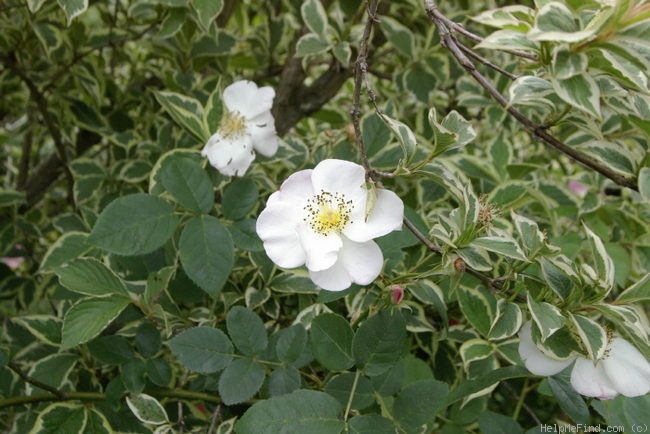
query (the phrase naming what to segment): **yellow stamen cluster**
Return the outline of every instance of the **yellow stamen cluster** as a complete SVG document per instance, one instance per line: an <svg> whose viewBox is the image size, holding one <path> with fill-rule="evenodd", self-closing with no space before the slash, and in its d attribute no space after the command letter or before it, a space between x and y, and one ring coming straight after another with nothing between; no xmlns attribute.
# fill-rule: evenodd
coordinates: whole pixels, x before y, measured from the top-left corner
<svg viewBox="0 0 650 434"><path fill-rule="evenodd" d="M313 198L309 199L304 209L308 213L304 219L313 231L322 235L329 235L330 233L342 231L350 221L350 215L352 211L353 205L351 200L346 200L344 195L339 193L332 193L321 190L320 194L315 195Z"/></svg>
<svg viewBox="0 0 650 434"><path fill-rule="evenodd" d="M238 137L244 135L246 132L246 120L239 112L235 111L226 111L223 115L220 125L219 130L223 135L225 137Z"/></svg>

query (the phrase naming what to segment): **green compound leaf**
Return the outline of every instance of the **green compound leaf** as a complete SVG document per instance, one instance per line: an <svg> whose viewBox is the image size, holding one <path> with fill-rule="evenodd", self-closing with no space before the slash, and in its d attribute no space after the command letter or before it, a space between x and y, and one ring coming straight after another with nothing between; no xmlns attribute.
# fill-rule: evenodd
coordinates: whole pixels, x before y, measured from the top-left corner
<svg viewBox="0 0 650 434"><path fill-rule="evenodd" d="M352 434L393 434L396 432L395 427L392 421L377 414L368 414L356 416L349 420L348 425L349 432Z"/></svg>
<svg viewBox="0 0 650 434"><path fill-rule="evenodd" d="M406 328L405 321L400 311L396 310L383 310L363 322L354 336L352 347L353 356L356 363L368 377L382 374L397 364L402 355L406 338Z"/></svg>
<svg viewBox="0 0 650 434"><path fill-rule="evenodd" d="M245 217L255 206L259 198L259 191L254 181L248 178L237 179L230 183L223 191L222 204L222 211L226 217L232 220L239 220Z"/></svg>
<svg viewBox="0 0 650 434"><path fill-rule="evenodd" d="M268 342L267 334L262 319L254 312L244 307L238 306L233 306L227 315L226 324L229 335L236 348L244 354L250 356L259 354L266 349Z"/></svg>
<svg viewBox="0 0 650 434"><path fill-rule="evenodd" d="M403 388L395 400L393 406L393 414L398 423L408 432L420 432L423 426L427 424L428 428L425 432L429 432L437 414L443 407L445 398L448 394L448 387L445 383L434 380L421 380L412 383Z"/></svg>
<svg viewBox="0 0 650 434"><path fill-rule="evenodd" d="M110 297L87 299L82 299L70 308L66 314L63 321L61 351L65 350L86 342L94 338L110 324L131 302L130 298L115 295Z"/></svg>
<svg viewBox="0 0 650 434"><path fill-rule="evenodd" d="M93 245L111 253L126 256L142 255L151 252L166 243L174 233L178 225L179 221L170 205L162 199L143 193L136 193L119 198L110 203L100 214L88 240Z"/></svg>
<svg viewBox="0 0 650 434"><path fill-rule="evenodd" d="M184 367L192 371L202 373L211 373L220 371L230 364L233 358L233 346L231 342L228 338L221 330L210 327L196 327L187 330L176 336L169 341L169 346L172 352L179 360Z"/></svg>
<svg viewBox="0 0 650 434"><path fill-rule="evenodd" d="M484 412L479 416L478 423L481 432L485 434L524 434L524 432L520 425L511 417L495 413L489 410Z"/></svg>
<svg viewBox="0 0 650 434"><path fill-rule="evenodd" d="M299 390L290 394L271 398L256 403L247 410L235 426L235 431L239 434L283 434L288 432L295 433L324 434L340 434L344 427L344 422L340 420L341 406L336 399L325 393L315 391Z"/></svg>
<svg viewBox="0 0 650 434"><path fill-rule="evenodd" d="M219 381L219 393L225 405L231 405L241 403L253 397L259 390L264 382L265 376L264 366L257 362L249 358L238 359L229 364L221 374Z"/></svg>
<svg viewBox="0 0 650 434"><path fill-rule="evenodd" d="M325 392L333 396L344 406L349 402L350 396L354 392L350 406L353 409L362 410L372 405L375 401L373 387L370 381L367 377L361 375L357 378L355 383L355 373L347 372L335 376L328 382L324 389Z"/></svg>
<svg viewBox="0 0 650 434"><path fill-rule="evenodd" d="M315 317L312 323L310 332L311 336L312 350L315 358L325 367L330 370L344 370L350 368L354 363L352 356L352 344L354 333L348 321L340 315L330 313L326 313Z"/></svg>
<svg viewBox="0 0 650 434"><path fill-rule="evenodd" d="M179 251L181 263L188 276L202 289L212 297L216 297L226 282L234 264L234 246L228 229L215 217L204 215L190 220L182 231L179 243Z"/></svg>
<svg viewBox="0 0 650 434"><path fill-rule="evenodd" d="M141 422L154 425L160 425L169 422L168 416L163 406L152 396L145 394L138 394L126 397L126 402L129 408L132 412Z"/></svg>
<svg viewBox="0 0 650 434"><path fill-rule="evenodd" d="M192 158L183 157L183 154L174 154L168 158L164 159L157 174L165 190L169 192L176 201L186 208L195 212L207 214L212 209L214 202L213 185L207 172Z"/></svg>
<svg viewBox="0 0 650 434"><path fill-rule="evenodd" d="M129 297L129 294L123 281L111 270L98 260L93 258L77 258L66 265L56 270L61 285L74 292L93 297L102 297L116 295Z"/></svg>

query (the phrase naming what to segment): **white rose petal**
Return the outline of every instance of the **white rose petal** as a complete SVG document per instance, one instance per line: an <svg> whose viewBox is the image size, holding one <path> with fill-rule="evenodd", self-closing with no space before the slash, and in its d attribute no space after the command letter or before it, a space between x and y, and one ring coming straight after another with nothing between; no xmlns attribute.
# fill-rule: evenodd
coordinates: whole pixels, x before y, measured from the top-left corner
<svg viewBox="0 0 650 434"><path fill-rule="evenodd" d="M525 363L526 368L535 375L546 376L557 374L573 362L575 358L564 360L553 359L542 352L534 343L532 339L531 326L531 322L527 321L521 328L519 332L520 342L518 349L520 356Z"/></svg>

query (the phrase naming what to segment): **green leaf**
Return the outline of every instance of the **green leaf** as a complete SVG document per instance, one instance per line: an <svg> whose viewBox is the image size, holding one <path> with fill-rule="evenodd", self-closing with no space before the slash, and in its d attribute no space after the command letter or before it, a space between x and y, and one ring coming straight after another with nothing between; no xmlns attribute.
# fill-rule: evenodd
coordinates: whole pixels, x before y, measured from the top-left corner
<svg viewBox="0 0 650 434"><path fill-rule="evenodd" d="M176 8L169 8L166 16L160 25L159 30L156 36L161 39L169 38L177 34L181 30L187 19L187 9L184 7L178 7Z"/></svg>
<svg viewBox="0 0 650 434"><path fill-rule="evenodd" d="M235 426L235 431L239 434L281 434L289 432L296 433L323 434L339 434L344 428L344 422L339 419L341 407L336 399L323 392L299 390L289 394L260 401L252 405L244 414Z"/></svg>
<svg viewBox="0 0 650 434"><path fill-rule="evenodd" d="M221 398L226 405L231 405L241 403L249 399L257 393L265 379L265 373L264 366L257 362L249 358L244 358L235 360L229 364L221 374L218 387Z"/></svg>
<svg viewBox="0 0 650 434"><path fill-rule="evenodd" d="M520 236L524 249L533 254L541 250L545 243L545 236L539 228L536 222L528 218L522 216L511 210L511 217L515 225L516 230Z"/></svg>
<svg viewBox="0 0 650 434"><path fill-rule="evenodd" d="M155 94L156 99L178 125L194 136L201 144L206 143L211 134L207 131L203 121L203 108L199 101L193 98L172 92L162 91L157 91Z"/></svg>
<svg viewBox="0 0 650 434"><path fill-rule="evenodd" d="M633 303L642 301L646 301L650 300L650 273L647 273L640 279L635 283L626 289L618 296L617 301L619 303Z"/></svg>
<svg viewBox="0 0 650 434"><path fill-rule="evenodd" d="M572 321L585 349L586 349L588 356L593 360L598 360L604 357L607 347L608 339L606 330L596 322L587 317L575 314L570 314L570 318Z"/></svg>
<svg viewBox="0 0 650 434"><path fill-rule="evenodd" d="M16 316L10 320L25 328L40 341L53 346L59 346L61 341L61 336L62 320L58 317L46 315L26 315L22 316Z"/></svg>
<svg viewBox="0 0 650 434"><path fill-rule="evenodd" d="M587 70L589 59L588 55L583 52L575 52L569 51L564 45L555 50L551 66L555 78L562 80L570 78Z"/></svg>
<svg viewBox="0 0 650 434"><path fill-rule="evenodd" d="M290 364L296 361L302 355L308 339L307 333L301 324L294 324L292 326L282 330L279 333L275 348L278 359L284 363Z"/></svg>
<svg viewBox="0 0 650 434"><path fill-rule="evenodd" d="M328 24L328 20L326 12L323 7L323 6L319 0L307 0L302 3L301 12L302 17L306 25L310 30L312 32L318 35L321 39L326 40L326 32Z"/></svg>
<svg viewBox="0 0 650 434"><path fill-rule="evenodd" d="M493 236L480 237L472 241L471 245L511 258L517 260L527 262L526 256L517 242L511 238L507 238L505 235L501 237Z"/></svg>
<svg viewBox="0 0 650 434"><path fill-rule="evenodd" d="M484 412L479 416L478 423L480 430L483 434L523 434L524 432L520 425L511 417L495 413L489 410Z"/></svg>
<svg viewBox="0 0 650 434"><path fill-rule="evenodd" d="M181 154L176 154L164 159L157 174L163 187L173 196L176 201L188 209L200 213L208 214L213 207L214 201L213 185L208 174L194 159L185 157Z"/></svg>
<svg viewBox="0 0 650 434"><path fill-rule="evenodd" d="M463 362L463 365L466 371L471 363L476 361L483 360L491 356L495 350L494 346L490 343L482 339L469 339L463 343L460 348L459 353Z"/></svg>
<svg viewBox="0 0 650 434"><path fill-rule="evenodd" d="M82 299L70 308L65 315L63 323L61 350L65 350L86 342L94 338L102 331L130 304L131 300L125 297L115 295L110 297L87 299Z"/></svg>
<svg viewBox="0 0 650 434"><path fill-rule="evenodd" d="M523 322L523 315L519 305L500 299L498 302L498 307L499 315L495 322L491 326L488 336L491 340L498 340L508 338L514 335L520 328Z"/></svg>
<svg viewBox="0 0 650 434"><path fill-rule="evenodd" d="M77 258L66 265L55 270L61 284L68 289L74 292L94 297L104 297L114 295L129 297L129 294L123 281L111 270L98 260L93 258Z"/></svg>
<svg viewBox="0 0 650 434"><path fill-rule="evenodd" d="M121 365L121 371L120 378L123 385L127 391L133 394L137 394L141 393L146 385L146 377L145 379L147 368L145 362L137 357Z"/></svg>
<svg viewBox="0 0 650 434"><path fill-rule="evenodd" d="M236 221L232 225L228 225L228 229L232 238L234 245L240 249L252 252L260 252L264 250L263 244L256 232L256 220L250 218Z"/></svg>
<svg viewBox="0 0 650 434"><path fill-rule="evenodd" d="M73 19L87 10L88 6L88 0L57 0L60 6L66 15L69 26Z"/></svg>
<svg viewBox="0 0 650 434"><path fill-rule="evenodd" d="M45 2L47 0L27 0L27 4L30 12L33 14L37 12Z"/></svg>
<svg viewBox="0 0 650 434"><path fill-rule="evenodd" d="M89 342L87 346L89 352L92 357L107 365L119 365L130 361L135 358L135 353L129 342L125 337L117 335L110 335L106 336L101 336Z"/></svg>
<svg viewBox="0 0 650 434"><path fill-rule="evenodd" d="M328 51L331 47L330 42L318 35L313 33L309 33L304 35L297 41L296 46L296 56L299 57L316 54Z"/></svg>
<svg viewBox="0 0 650 434"><path fill-rule="evenodd" d="M554 103L546 97L554 94L552 85L547 80L534 76L523 76L516 79L510 86L508 92L510 105L517 105L517 104L546 107L550 109L554 109Z"/></svg>
<svg viewBox="0 0 650 434"><path fill-rule="evenodd" d="M642 92L648 92L648 78L645 72L632 62L626 58L612 51L604 49L598 49L605 60L610 64L613 75L618 76L626 82L630 84L635 88Z"/></svg>
<svg viewBox="0 0 650 434"><path fill-rule="evenodd" d="M228 313L226 319L226 324L230 337L236 348L244 354L250 356L258 355L266 349L268 342L267 333L261 318L254 312L242 306L234 306Z"/></svg>
<svg viewBox="0 0 650 434"><path fill-rule="evenodd" d="M162 344L162 340L161 335L157 328L150 322L144 322L137 328L135 339L138 352L145 357L151 357L160 351Z"/></svg>
<svg viewBox="0 0 650 434"><path fill-rule="evenodd" d="M580 30L577 19L569 8L564 4L556 1L552 1L543 5L538 11L535 18L535 24L533 28L527 35L528 39L536 41L548 41L574 43L584 41L590 38L594 35L594 30Z"/></svg>
<svg viewBox="0 0 650 434"><path fill-rule="evenodd" d="M391 45L397 49L401 53L409 58L414 58L415 45L413 33L410 29L391 17L386 16L382 16L380 20L380 25Z"/></svg>
<svg viewBox="0 0 650 434"><path fill-rule="evenodd" d="M538 302L533 299L529 291L527 294L527 301L530 313L539 330L541 333L541 340L544 341L564 326L565 320L561 312L557 307L546 302Z"/></svg>
<svg viewBox="0 0 650 434"><path fill-rule="evenodd" d="M510 206L524 196L528 190L526 182L516 181L510 181L499 185L493 190L492 190L488 196L488 202L503 208Z"/></svg>
<svg viewBox="0 0 650 434"><path fill-rule="evenodd" d="M553 258L545 257L541 257L537 260L541 266L543 276L550 289L554 291L557 295L563 299L565 299L570 296L573 285L571 280L556 263Z"/></svg>
<svg viewBox="0 0 650 434"><path fill-rule="evenodd" d="M477 271L488 271L492 270L492 265L489 256L485 250L474 246L470 245L457 250L454 252L471 268Z"/></svg>
<svg viewBox="0 0 650 434"><path fill-rule="evenodd" d="M223 112L222 93L222 89L219 81L210 95L204 109L203 121L205 126L209 132L217 132L222 116Z"/></svg>
<svg viewBox="0 0 650 434"><path fill-rule="evenodd" d="M365 414L356 416L350 419L348 423L348 431L352 434L395 434L395 427L392 421L377 414Z"/></svg>
<svg viewBox="0 0 650 434"><path fill-rule="evenodd" d="M488 336L492 323L495 321L497 305L496 300L492 294L482 287L470 288L462 286L457 289L457 295L461 310L472 326L484 336Z"/></svg>
<svg viewBox="0 0 650 434"><path fill-rule="evenodd" d="M43 257L39 271L48 271L61 266L69 261L82 255L89 251L92 247L88 242L88 234L81 232L67 232L62 235L52 244Z"/></svg>
<svg viewBox="0 0 650 434"><path fill-rule="evenodd" d="M349 42L344 41L338 43L334 46L332 51L334 55L344 68L350 64L350 60L352 55L352 51Z"/></svg>
<svg viewBox="0 0 650 434"><path fill-rule="evenodd" d="M443 326L447 326L448 322L447 307L445 301L444 295L442 291L439 287L429 280L422 279L418 279L414 285L408 287L409 292L413 294L419 301L426 304L433 305L439 315L440 315Z"/></svg>
<svg viewBox="0 0 650 434"><path fill-rule="evenodd" d="M613 169L626 175L633 176L636 172L637 163L634 159L634 154L628 151L624 145L606 141L597 140L593 140L579 146L579 149L589 154L609 166Z"/></svg>
<svg viewBox="0 0 650 434"><path fill-rule="evenodd" d="M450 393L445 396L445 406L451 405L455 402L482 390L498 382L509 379L523 377L532 377L532 375L524 366L509 366L487 372L483 375L475 379L462 382L454 389Z"/></svg>
<svg viewBox="0 0 650 434"><path fill-rule="evenodd" d="M360 375L355 382L356 373L346 372L332 377L325 386L324 391L337 399L342 406L346 406L350 399L350 395L354 393L351 400L350 408L359 410L363 410L375 402L373 387L367 377Z"/></svg>
<svg viewBox="0 0 650 434"><path fill-rule="evenodd" d="M639 170L638 180L639 192L646 201L650 202L650 167L644 167Z"/></svg>
<svg viewBox="0 0 650 434"><path fill-rule="evenodd" d="M434 380L422 380L410 384L403 388L393 403L393 414L396 420L408 433L423 432L429 432L438 412L442 410L445 398L448 394L448 387L445 383ZM428 429L422 430L423 425L427 425Z"/></svg>
<svg viewBox="0 0 650 434"><path fill-rule="evenodd" d="M48 406L40 412L29 434L49 434L72 433L80 433L85 432L87 421L87 414L84 407L75 404L65 403L55 403Z"/></svg>
<svg viewBox="0 0 650 434"><path fill-rule="evenodd" d="M557 79L551 76L551 82L556 92L560 98L569 104L591 115L597 119L602 119L600 104L600 91L596 82L592 76L587 73L581 73L566 79Z"/></svg>
<svg viewBox="0 0 650 434"><path fill-rule="evenodd" d="M232 220L239 220L245 217L255 206L259 199L259 191L254 181L249 178L241 178L233 181L223 190L222 205L222 211L226 217Z"/></svg>
<svg viewBox="0 0 650 434"><path fill-rule="evenodd" d="M315 358L327 369L335 371L344 370L350 368L354 363L352 356L352 344L354 333L348 321L336 314L330 313L326 313L320 315L313 319L311 326L310 333L313 353Z"/></svg>
<svg viewBox="0 0 650 434"><path fill-rule="evenodd" d="M173 209L162 199L142 193L137 193L120 197L109 204L100 214L88 240L92 244L108 252L126 256L141 255L149 253L165 244L174 233L179 223Z"/></svg>
<svg viewBox="0 0 650 434"><path fill-rule="evenodd" d="M142 393L126 397L126 402L129 408L136 417L143 423L155 425L160 425L169 422L168 416L163 406L153 396Z"/></svg>
<svg viewBox="0 0 650 434"><path fill-rule="evenodd" d="M88 417L86 427L85 434L111 434L114 432L110 424L106 418L103 414L93 409L85 409Z"/></svg>
<svg viewBox="0 0 650 434"><path fill-rule="evenodd" d="M375 376L384 373L396 364L402 356L406 339L406 327L404 318L399 310L383 310L365 320L358 329L353 339L352 348L353 357L358 367L362 368L364 373L368 376Z"/></svg>
<svg viewBox="0 0 650 434"><path fill-rule="evenodd" d="M0 208L3 207L22 205L26 200L26 196L25 192L21 192L14 190L4 188L0 188Z"/></svg>
<svg viewBox="0 0 650 434"><path fill-rule="evenodd" d="M223 0L191 0L192 7L196 10L200 25L203 31L207 33L209 30L211 24L221 11L223 6Z"/></svg>
<svg viewBox="0 0 650 434"><path fill-rule="evenodd" d="M462 147L468 144L477 136L471 124L461 115L457 111L453 110L446 115L440 123L437 120L437 116L435 108L430 108L428 115L429 123L434 133L434 149L431 155L437 155L449 149Z"/></svg>
<svg viewBox="0 0 650 434"><path fill-rule="evenodd" d="M547 382L558 403L564 412L577 424L585 424L589 421L590 413L586 404L581 396L565 379L560 376L552 376L547 378Z"/></svg>
<svg viewBox="0 0 650 434"><path fill-rule="evenodd" d="M179 254L183 268L192 281L212 297L216 297L223 287L228 278L234 263L234 246L228 230L218 219L212 216L204 215L190 220L182 231L179 243Z"/></svg>
<svg viewBox="0 0 650 434"><path fill-rule="evenodd" d="M596 270L601 281L602 281L606 288L611 289L614 283L615 273L614 264L607 251L601 239L583 223L584 228L588 238L595 264Z"/></svg>
<svg viewBox="0 0 650 434"><path fill-rule="evenodd" d="M169 346L172 352L179 360L184 367L192 371L202 373L211 373L220 371L229 365L233 358L233 347L231 342L225 334L220 330L215 328L202 326L189 329L176 336L169 341Z"/></svg>
<svg viewBox="0 0 650 434"><path fill-rule="evenodd" d="M268 389L271 396L276 396L288 394L300 388L301 380L300 373L296 367L290 366L280 367L273 370L268 379Z"/></svg>

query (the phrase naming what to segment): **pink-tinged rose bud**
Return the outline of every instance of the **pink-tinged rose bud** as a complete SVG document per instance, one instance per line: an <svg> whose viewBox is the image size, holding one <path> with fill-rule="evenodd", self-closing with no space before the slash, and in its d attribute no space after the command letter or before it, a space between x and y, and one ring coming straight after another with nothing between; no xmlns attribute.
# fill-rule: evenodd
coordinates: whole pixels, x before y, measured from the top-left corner
<svg viewBox="0 0 650 434"><path fill-rule="evenodd" d="M392 303L396 305L400 303L403 300L404 296L404 292L403 288L399 285L392 285L391 287L390 285L391 297L391 303Z"/></svg>

